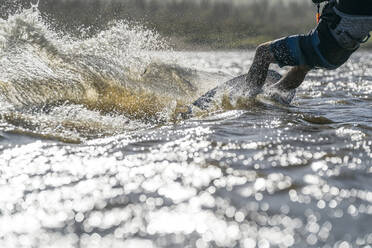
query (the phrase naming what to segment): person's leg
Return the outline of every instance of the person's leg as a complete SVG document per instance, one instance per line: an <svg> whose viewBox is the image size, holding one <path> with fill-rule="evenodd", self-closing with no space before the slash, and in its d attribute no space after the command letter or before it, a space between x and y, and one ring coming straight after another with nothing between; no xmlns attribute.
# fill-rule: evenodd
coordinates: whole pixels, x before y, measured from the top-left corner
<svg viewBox="0 0 372 248"><path fill-rule="evenodd" d="M281 103L286 104L290 104L293 99L295 95L296 90L295 89L300 86L304 79L306 75L311 69L310 67L306 66L295 66L290 69L277 83L271 85L266 88L266 92L272 98Z"/></svg>
<svg viewBox="0 0 372 248"><path fill-rule="evenodd" d="M257 47L253 62L250 68L246 78L247 83L253 86L261 87L264 85L267 75L270 64L274 63L278 64L275 56L271 49L272 42L268 42L262 44ZM304 65L295 66L290 69L275 86L282 90L289 90L297 88L303 81L307 73L312 69L308 66ZM286 50L281 52L285 55Z"/></svg>
<svg viewBox="0 0 372 248"><path fill-rule="evenodd" d="M277 88L278 90L287 91L295 89L300 86L303 81L304 81L305 77L307 74L311 69L310 67L306 66L295 66L290 69L277 83L272 86L273 87Z"/></svg>
<svg viewBox="0 0 372 248"><path fill-rule="evenodd" d="M246 82L251 86L257 87L260 88L264 85L267 75L269 67L271 63L275 63L276 61L273 53L272 53L270 48L271 42L267 42L267 43L262 44L257 47L253 62L250 68L246 78Z"/></svg>

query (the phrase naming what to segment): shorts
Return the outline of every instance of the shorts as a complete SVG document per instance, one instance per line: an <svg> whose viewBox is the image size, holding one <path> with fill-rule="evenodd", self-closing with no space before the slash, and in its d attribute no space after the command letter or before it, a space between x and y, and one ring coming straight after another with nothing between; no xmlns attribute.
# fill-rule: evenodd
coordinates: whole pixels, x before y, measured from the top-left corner
<svg viewBox="0 0 372 248"><path fill-rule="evenodd" d="M304 35L296 35L287 37L273 41L270 46L271 51L274 55L277 62L280 67L287 66L307 66L313 69L316 68L322 68L330 70L336 69L346 62L349 58L356 50L348 50L339 46L337 42L330 33L328 26L325 22L321 22L317 27L308 34Z"/></svg>

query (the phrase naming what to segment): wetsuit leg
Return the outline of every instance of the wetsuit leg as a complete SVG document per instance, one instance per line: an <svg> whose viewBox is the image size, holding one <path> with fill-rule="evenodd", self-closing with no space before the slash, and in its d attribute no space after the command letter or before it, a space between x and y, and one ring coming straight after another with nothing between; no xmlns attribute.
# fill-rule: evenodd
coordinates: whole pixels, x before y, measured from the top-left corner
<svg viewBox="0 0 372 248"><path fill-rule="evenodd" d="M310 67L306 66L295 66L290 69L274 86L275 87L276 87L280 90L285 91L292 90L297 88L301 85L305 78L307 74L311 69Z"/></svg>
<svg viewBox="0 0 372 248"><path fill-rule="evenodd" d="M272 53L270 48L271 42L266 43L262 44L261 45L257 47L253 62L246 77L246 82L254 88L261 88L265 82L270 64L275 62L276 61L273 53Z"/></svg>
<svg viewBox="0 0 372 248"><path fill-rule="evenodd" d="M280 67L289 66L296 66L307 65L307 62L305 57L301 49L300 44L300 40L303 35L294 35L296 36L292 36L286 37L273 41L270 46L270 49L275 58L276 62Z"/></svg>

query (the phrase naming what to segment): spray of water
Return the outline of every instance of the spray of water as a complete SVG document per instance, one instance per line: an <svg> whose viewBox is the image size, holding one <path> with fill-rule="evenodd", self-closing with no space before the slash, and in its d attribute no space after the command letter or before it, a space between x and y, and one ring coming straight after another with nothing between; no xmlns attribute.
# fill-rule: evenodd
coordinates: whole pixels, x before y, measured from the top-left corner
<svg viewBox="0 0 372 248"><path fill-rule="evenodd" d="M182 102L186 102L195 97L196 88L192 82L194 76L192 72L175 65L165 64L156 56L156 52L163 51L171 52L167 43L159 34L140 25L122 21L114 23L109 27L92 37L84 39L77 39L55 31L43 18L38 8L39 0L29 8L0 21L0 97L2 109L2 120L25 128L42 113L49 120L37 126L52 128L68 120L68 115L57 117L47 113L54 113L54 109L64 106L76 106L75 120L82 120L75 125L85 126L87 111L93 115L116 115L121 117L117 121L126 123L130 120L136 121L141 120L147 123L168 120L172 115L177 105ZM87 110L79 113L81 109ZM107 126L105 122L101 125Z"/></svg>

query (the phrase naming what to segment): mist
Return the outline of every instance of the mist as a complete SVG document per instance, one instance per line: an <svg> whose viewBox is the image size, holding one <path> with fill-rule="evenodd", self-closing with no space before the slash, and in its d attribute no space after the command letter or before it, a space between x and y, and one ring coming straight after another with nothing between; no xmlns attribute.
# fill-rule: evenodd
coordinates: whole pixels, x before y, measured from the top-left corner
<svg viewBox="0 0 372 248"><path fill-rule="evenodd" d="M118 0L40 0L38 8L48 23L61 32L80 37L84 35L89 37L102 30L108 29L115 22L124 21L141 25L160 33L163 37L167 37L179 48L186 48L198 46L216 49L231 49L252 48L262 42L278 38L282 36L299 33L307 33L315 24L315 8L311 1L289 0L255 0L245 1L237 0L233 1L227 0ZM23 0L7 1L1 4L2 19L22 8L28 8L37 1Z"/></svg>

